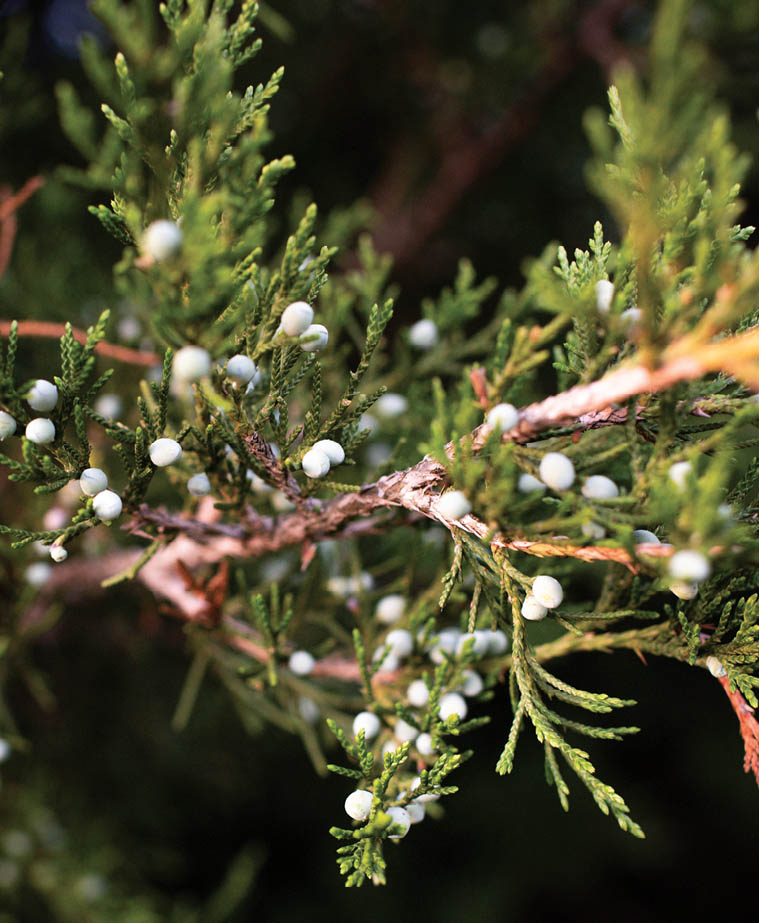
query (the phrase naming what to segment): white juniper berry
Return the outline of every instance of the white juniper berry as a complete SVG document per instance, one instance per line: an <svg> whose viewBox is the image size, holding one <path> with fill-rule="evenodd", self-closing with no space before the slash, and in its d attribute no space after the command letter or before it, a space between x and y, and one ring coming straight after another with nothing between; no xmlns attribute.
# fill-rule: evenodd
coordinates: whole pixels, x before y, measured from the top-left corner
<svg viewBox="0 0 759 923"><path fill-rule="evenodd" d="M547 616L548 609L532 595L528 595L523 602L521 608L521 613L523 617L531 621L536 621L541 620Z"/></svg>
<svg viewBox="0 0 759 923"><path fill-rule="evenodd" d="M354 736L358 736L359 732L363 730L367 741L374 739L379 733L381 726L380 720L374 713L366 711L361 711L353 720L352 728Z"/></svg>
<svg viewBox="0 0 759 923"><path fill-rule="evenodd" d="M337 441L329 439L323 439L316 442L311 449L323 452L327 457L331 465L339 465L343 463L345 459L345 452L342 446Z"/></svg>
<svg viewBox="0 0 759 923"><path fill-rule="evenodd" d="M176 463L181 459L183 452L181 445L175 440L167 437L162 437L150 444L149 449L149 456L154 465L158 467L166 467Z"/></svg>
<svg viewBox="0 0 759 923"><path fill-rule="evenodd" d="M408 333L408 337L410 345L421 350L427 350L433 348L439 342L439 334L436 323L429 319L421 319L411 326Z"/></svg>
<svg viewBox="0 0 759 923"><path fill-rule="evenodd" d="M389 835L389 839L400 839L406 836L410 827L412 822L409 813L404 807L394 806L387 809L387 812L393 820L393 828L400 828L399 832Z"/></svg>
<svg viewBox="0 0 759 923"><path fill-rule="evenodd" d="M661 544L660 539L651 531L643 529L633 531L633 541L637 544Z"/></svg>
<svg viewBox="0 0 759 923"><path fill-rule="evenodd" d="M584 482L581 491L583 496L589 499L611 499L619 496L619 488L613 480L603 475L594 475L587 478Z"/></svg>
<svg viewBox="0 0 759 923"><path fill-rule="evenodd" d="M84 470L80 476L79 481L79 485L81 490L84 495L93 497L108 487L108 478L106 474L102 469L96 467L92 467Z"/></svg>
<svg viewBox="0 0 759 923"><path fill-rule="evenodd" d="M603 279L597 282L595 286L596 300L596 308L600 314L608 314L611 306L614 294L614 285L608 280Z"/></svg>
<svg viewBox="0 0 759 923"><path fill-rule="evenodd" d="M35 418L28 423L25 430L25 436L30 442L41 445L50 444L56 439L56 431L54 423L50 419L44 418Z"/></svg>
<svg viewBox="0 0 759 923"><path fill-rule="evenodd" d="M34 587L39 587L45 584L51 575L52 569L48 563L39 561L31 564L25 569L24 574L27 583Z"/></svg>
<svg viewBox="0 0 759 923"><path fill-rule="evenodd" d="M720 660L716 657L712 655L706 657L705 664L712 676L719 678L726 676L726 671Z"/></svg>
<svg viewBox="0 0 759 923"><path fill-rule="evenodd" d="M54 409L58 401L59 396L58 389L55 384L44 379L37 379L30 391L26 394L26 399L30 407L34 410L42 412L48 412Z"/></svg>
<svg viewBox="0 0 759 923"><path fill-rule="evenodd" d="M401 668L401 659L396 655L383 646L375 650L372 657L372 663L379 663L378 672L393 672Z"/></svg>
<svg viewBox="0 0 759 923"><path fill-rule="evenodd" d="M305 676L311 673L315 667L316 661L312 654L304 650L298 650L292 653L288 661L288 666L291 672L299 676Z"/></svg>
<svg viewBox="0 0 759 923"><path fill-rule="evenodd" d="M557 608L563 600L563 589L559 581L549 575L540 575L534 578L532 586L532 595L539 603L549 609Z"/></svg>
<svg viewBox="0 0 759 923"><path fill-rule="evenodd" d="M546 485L539 479L533 475L528 473L523 473L519 476L518 483L518 490L523 493L530 493L534 491L546 491Z"/></svg>
<svg viewBox="0 0 759 923"><path fill-rule="evenodd" d="M396 622L403 616L406 605L406 598L400 594L390 594L381 598L377 603L375 610L375 618L380 622L384 624L392 624Z"/></svg>
<svg viewBox="0 0 759 923"><path fill-rule="evenodd" d="M670 585L670 589L673 594L679 598L685 600L692 600L698 595L699 587L697 583L684 581L673 581Z"/></svg>
<svg viewBox="0 0 759 923"><path fill-rule="evenodd" d="M437 752L433 744L433 740L430 734L426 732L418 734L414 743L418 753L422 756L430 757Z"/></svg>
<svg viewBox="0 0 759 923"><path fill-rule="evenodd" d="M518 419L518 411L512 404L506 403L499 403L490 410L487 415L487 423L495 429L501 432L506 432L512 429L517 425Z"/></svg>
<svg viewBox="0 0 759 923"><path fill-rule="evenodd" d="M257 369L255 363L247 355L239 354L231 357L226 364L226 373L228 377L241 384L246 384L252 380L256 374Z"/></svg>
<svg viewBox="0 0 759 923"><path fill-rule="evenodd" d="M682 550L674 553L669 560L668 567L669 574L677 580L695 583L700 583L707 579L712 569L710 561L700 552L693 550Z"/></svg>
<svg viewBox="0 0 759 923"><path fill-rule="evenodd" d="M328 330L324 325L318 324L312 324L300 335L300 346L303 351L308 352L319 352L327 346L329 339L329 334Z"/></svg>
<svg viewBox="0 0 759 923"><path fill-rule="evenodd" d="M444 493L436 503L436 508L438 513L447 520L459 520L464 516L471 512L471 505L463 492L458 490L449 490Z"/></svg>
<svg viewBox="0 0 759 923"><path fill-rule="evenodd" d="M394 629L388 633L385 639L385 643L390 649L390 653L402 659L408 656L413 650L414 645L413 638L410 632L404 629Z"/></svg>
<svg viewBox="0 0 759 923"><path fill-rule="evenodd" d="M196 381L209 375L211 370L211 357L206 349L196 346L185 346L176 352L173 359L172 370L174 377L183 382L191 382Z"/></svg>
<svg viewBox="0 0 759 923"><path fill-rule="evenodd" d="M623 325L629 330L630 330L640 323L643 315L641 309L636 306L633 306L621 312L620 319Z"/></svg>
<svg viewBox="0 0 759 923"><path fill-rule="evenodd" d="M5 411L0 411L0 441L2 441L16 432L17 426L17 422L10 414Z"/></svg>
<svg viewBox="0 0 759 923"><path fill-rule="evenodd" d="M444 654L455 655L457 650L459 639L462 633L461 630L455 627L441 629L431 640L430 659L435 663L442 663L445 659Z"/></svg>
<svg viewBox="0 0 759 923"><path fill-rule="evenodd" d="M483 657L488 652L489 640L487 633L481 630L463 633L458 637L455 650L458 657L467 650L471 652L476 657Z"/></svg>
<svg viewBox="0 0 759 923"><path fill-rule="evenodd" d="M123 403L120 397L115 394L101 394L98 398L94 406L95 411L107 419L116 420L121 414L123 407Z"/></svg>
<svg viewBox="0 0 759 923"><path fill-rule="evenodd" d="M406 805L406 811L410 819L412 825L419 823L424 819L426 811L425 806L422 804L412 802Z"/></svg>
<svg viewBox="0 0 759 923"><path fill-rule="evenodd" d="M299 696L297 703L297 708L299 716L308 724L315 724L319 719L321 715L319 705L313 699L308 696Z"/></svg>
<svg viewBox="0 0 759 923"><path fill-rule="evenodd" d="M398 719L393 729L393 736L400 742L413 742L419 734L419 729L402 719Z"/></svg>
<svg viewBox="0 0 759 923"><path fill-rule="evenodd" d="M108 488L97 493L93 499L93 510L98 517L105 522L109 522L115 520L121 515L123 507L122 501L118 494Z"/></svg>
<svg viewBox="0 0 759 923"><path fill-rule="evenodd" d="M479 695L484 689L484 683L481 676L475 670L467 669L462 671L460 679L459 689L465 697L474 697Z"/></svg>
<svg viewBox="0 0 759 923"><path fill-rule="evenodd" d="M492 656L496 656L505 652L508 648L509 640L505 632L499 628L494 630L486 630L485 634L487 638L488 646L487 653Z"/></svg>
<svg viewBox="0 0 759 923"><path fill-rule="evenodd" d="M320 449L312 448L302 458L301 464L304 474L308 477L314 479L323 477L330 471L330 461L328 455Z"/></svg>
<svg viewBox="0 0 759 923"><path fill-rule="evenodd" d="M463 720L466 716L468 712L468 707L463 696L455 692L445 694L440 700L439 707L439 715L443 721L447 721L450 717L457 716L459 720Z"/></svg>
<svg viewBox="0 0 759 923"><path fill-rule="evenodd" d="M406 694L409 704L415 707L421 708L425 706L429 700L430 694L429 688L422 679L416 679L411 682L407 689Z"/></svg>
<svg viewBox="0 0 759 923"><path fill-rule="evenodd" d="M153 221L142 234L141 245L142 252L157 262L162 262L176 256L182 247L183 235L181 230L176 223L165 219Z"/></svg>
<svg viewBox="0 0 759 923"><path fill-rule="evenodd" d="M373 798L373 792L366 790L357 790L350 794L345 801L345 811L351 818L357 821L365 821L370 815Z"/></svg>
<svg viewBox="0 0 759 923"><path fill-rule="evenodd" d="M299 301L288 305L283 312L280 319L280 325L285 334L292 337L297 337L305 333L312 324L314 315L313 309L307 302Z"/></svg>
<svg viewBox="0 0 759 923"><path fill-rule="evenodd" d="M393 392L389 392L380 396L373 408L376 414L383 419L388 420L398 417L406 413L408 409L408 401L405 396Z"/></svg>
<svg viewBox="0 0 759 923"><path fill-rule="evenodd" d="M583 524L581 527L581 531L582 535L595 541L599 541L605 538L606 534L606 529L598 523L592 521Z"/></svg>
<svg viewBox="0 0 759 923"><path fill-rule="evenodd" d="M188 479L187 486L188 491L192 496L201 497L205 496L211 492L211 483L208 475L203 471L192 476Z"/></svg>
<svg viewBox="0 0 759 923"><path fill-rule="evenodd" d="M669 477L681 490L685 485L688 477L692 471L692 464L688 461L682 461L672 464L667 472Z"/></svg>
<svg viewBox="0 0 759 923"><path fill-rule="evenodd" d="M542 458L539 468L540 480L553 491L564 491L571 487L575 479L575 470L572 462L564 453L554 452L549 452Z"/></svg>

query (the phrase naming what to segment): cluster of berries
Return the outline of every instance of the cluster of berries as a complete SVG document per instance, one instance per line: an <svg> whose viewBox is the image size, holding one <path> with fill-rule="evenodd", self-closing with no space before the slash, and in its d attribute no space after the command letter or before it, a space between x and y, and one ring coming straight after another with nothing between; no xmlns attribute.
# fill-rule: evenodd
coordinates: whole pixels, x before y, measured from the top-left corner
<svg viewBox="0 0 759 923"><path fill-rule="evenodd" d="M615 288L613 283L608 280L600 280L595 284L596 302L596 307L599 314L606 317L609 314L615 293ZM627 328L631 328L638 324L642 315L641 311L638 307L634 306L624 310L620 315L620 319Z"/></svg>
<svg viewBox="0 0 759 923"><path fill-rule="evenodd" d="M463 721L470 710L466 699L479 696L486 685L478 671L470 667L477 660L499 656L508 649L508 637L501 630L478 630L466 633L455 627L444 628L430 635L428 631L421 630L416 638L405 628L391 627L372 659L379 664L378 671L396 671L415 651L435 663L463 661L456 669L452 686L444 690L437 704L437 714L442 722ZM357 738L361 734L370 746L381 736L384 721L386 739L381 749L382 755L393 753L403 744L412 744L418 767L436 757L438 743L429 731L422 731L424 718L419 718L420 727L394 715L382 720L374 711L364 710L354 716L351 733ZM425 813L425 803L438 798L438 794L430 792L411 798L411 793L422 783L419 776L403 782L397 800L404 803L381 809L391 816L399 828L389 837L395 840L406 835L411 824L421 821ZM405 615L406 601L402 595L394 593L381 597L375 605L374 618L382 625L394 626ZM408 685L405 696L406 704L412 713L429 707L431 687L424 678L415 678ZM352 793L346 800L345 810L355 821L367 821L372 809L373 793L363 789ZM293 675L304 676L311 674L318 665L314 656L306 650L297 650L289 657L288 666ZM371 588L372 582L367 574L360 578L331 578L335 583L334 590L343 594ZM300 699L298 706L301 717L310 722L318 719L318 706L310 699Z"/></svg>

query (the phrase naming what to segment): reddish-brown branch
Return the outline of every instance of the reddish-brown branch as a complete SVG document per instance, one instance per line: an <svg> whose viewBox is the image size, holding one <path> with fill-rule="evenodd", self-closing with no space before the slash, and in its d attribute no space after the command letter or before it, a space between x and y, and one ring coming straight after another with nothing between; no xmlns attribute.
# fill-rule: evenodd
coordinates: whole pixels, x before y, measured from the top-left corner
<svg viewBox="0 0 759 923"><path fill-rule="evenodd" d="M437 171L424 190L405 207L390 214L386 212L386 203L400 200L399 192L388 192L389 180L398 181L396 171L392 170L378 188L375 200L384 219L375 232L375 245L379 251L391 253L397 265L404 265L412 260L476 182L498 164L507 150L527 135L539 119L542 101L550 90L569 72L574 57L567 43L559 42L548 57L549 63L532 90L517 103L505 110L495 123L479 136L474 138L459 130L454 138L448 137ZM407 174L401 174L400 178L407 179Z"/></svg>
<svg viewBox="0 0 759 923"><path fill-rule="evenodd" d="M15 211L43 185L44 179L38 175L28 180L16 194L11 194L8 187L0 187L0 278L4 273L10 260L17 227Z"/></svg>
<svg viewBox="0 0 759 923"><path fill-rule="evenodd" d="M759 387L759 328L752 328L744 333L705 344L690 336L675 342L664 353L658 367L650 368L643 364L623 365L593 383L581 385L528 406L520 411L518 424L504 439L525 442L544 430L581 421L588 425L623 422L627 415L614 406L642 393L658 393L680 382L697 379L711 372L728 369L753 388ZM472 433L474 448L480 448L491 432L491 427L485 422Z"/></svg>
<svg viewBox="0 0 759 923"><path fill-rule="evenodd" d="M395 472L353 492L282 517L257 517L235 526L220 526L206 513L193 520L141 508L130 525L133 530L156 523L182 534L146 564L140 578L158 595L167 596L188 617L198 617L203 603L189 593L176 575L175 561L181 559L188 568L217 562L224 557L249 558L314 541L332 535L345 535L353 520L365 520L384 509L399 507L440 523L450 529L460 529L491 543L492 547L516 550L540 556L569 556L588 561L613 561L636 573L640 567L637 560L624 549L595 546L579 546L559 540L535 541L493 530L472 513L456 521L447 520L438 509L439 492L447 485L447 470L428 456L407 470ZM584 418L592 423L600 413L608 423L616 412L612 405L642 392L655 393L680 381L695 378L715 369L726 356L759 356L759 330L755 330L689 351L682 340L669 348L658 368L650 369L642 365L630 365L614 370L593 384L583 385L521 409L517 426L502 438L527 442L543 430ZM474 447L481 447L491 430L485 423L472 433ZM641 546L638 553L653 556L670 554L668 547ZM448 445L449 457L456 453L456 445Z"/></svg>
<svg viewBox="0 0 759 923"><path fill-rule="evenodd" d="M11 213L0 224L0 278L3 276L10 261L17 227L17 222L15 214Z"/></svg>
<svg viewBox="0 0 759 923"><path fill-rule="evenodd" d="M754 716L754 710L746 701L739 690L731 691L728 676L717 677L729 699L739 721L740 732L744 745L745 756L744 761L744 771L753 773L756 780L759 785L759 723Z"/></svg>
<svg viewBox="0 0 759 923"><path fill-rule="evenodd" d="M337 680L343 682L359 684L362 679L358 665L355 660L342 657L338 655L330 655L317 661L310 675L316 678ZM268 663L271 658L270 652L254 638L246 636L247 627L231 619L226 619L223 625L231 631L225 637L226 644L258 662L264 664ZM383 670L373 674L372 686L388 685L398 681L402 675L402 670L387 671Z"/></svg>
<svg viewBox="0 0 759 923"><path fill-rule="evenodd" d="M640 545L634 557L622 548L575 545L568 541L553 539L536 541L494 530L472 513L455 522L448 519L439 511L438 498L448 482L445 467L427 456L411 468L386 475L379 480L328 501L312 500L302 509L288 515L267 518L246 510L237 524L222 524L210 498L201 502L196 518L174 515L142 505L126 528L136 534L166 536L170 541L141 568L138 579L157 596L167 598L185 619L203 620L208 614L208 601L188 587L185 575L201 565L216 565L225 558L254 558L289 547L308 545L330 536L344 537L369 533L387 524L380 518L384 511L399 508L440 523L449 529L466 531L500 549L516 550L540 556L570 556L581 560L619 563L634 573L640 568L636 555L659 556L671 553L667 547ZM614 370L595 383L574 388L521 409L517 426L502 439L528 441L545 429L584 419L591 425L599 414L609 423L617 412L612 405L640 393L651 393L719 368L721 361L744 362L748 374L759 364L759 328L697 348L682 339L666 350L658 369L633 364ZM484 423L470 436L476 448L483 445L491 429ZM456 445L447 446L449 456L455 455Z"/></svg>
<svg viewBox="0 0 759 923"><path fill-rule="evenodd" d="M608 79L613 70L632 59L631 50L614 36L615 21L624 10L638 3L631 3L631 0L602 0L590 9L581 19L578 34L579 44L583 51L603 68Z"/></svg>
<svg viewBox="0 0 759 923"><path fill-rule="evenodd" d="M440 158L436 171L421 193L410 198L407 192L416 178L409 167L408 141L396 142L389 152L383 174L376 183L372 198L382 219L375 233L375 243L380 252L391 252L397 265L408 264L444 223L447 217L476 183L501 162L506 152L525 138L539 121L544 101L571 71L583 53L594 59L607 71L617 62L630 60L628 49L614 37L613 27L622 10L636 4L638 0L599 0L579 17L575 36L564 32L546 37L542 56L546 64L524 96L506 108L484 133L474 136L465 116L456 110L456 103L444 98L441 104L440 67L432 51L418 44L407 54L413 82L425 91L432 111L432 131L440 149Z"/></svg>
<svg viewBox="0 0 759 923"><path fill-rule="evenodd" d="M34 176L28 180L16 194L3 197L3 201L0 204L0 221L4 221L13 213L41 187L44 183L43 177L39 176Z"/></svg>
<svg viewBox="0 0 759 923"><path fill-rule="evenodd" d="M16 194L12 195L4 187L0 189L0 278L3 275L10 259L17 226L15 211L43 185L44 179L38 175L29 179ZM154 353L144 352L101 341L95 348L98 353L121 362L136 365L151 366L161 362L161 357ZM65 325L52 322L27 320L18 322L18 335L28 337L59 338L65 333ZM0 336L8 337L12 322L0 320ZM81 343L86 343L87 332L73 327L74 337Z"/></svg>
<svg viewBox="0 0 759 923"><path fill-rule="evenodd" d="M149 367L161 363L162 357L155 353L137 350L115 344L102 341L96 345L95 350L98 354L129 364ZM25 337L60 338L65 332L65 325L53 322L30 320L23 320L18 322L18 335ZM86 331L78 328L72 328L73 337L80 343L85 344L87 339ZM11 322L6 320L0 320L0 336L6 337L10 334Z"/></svg>

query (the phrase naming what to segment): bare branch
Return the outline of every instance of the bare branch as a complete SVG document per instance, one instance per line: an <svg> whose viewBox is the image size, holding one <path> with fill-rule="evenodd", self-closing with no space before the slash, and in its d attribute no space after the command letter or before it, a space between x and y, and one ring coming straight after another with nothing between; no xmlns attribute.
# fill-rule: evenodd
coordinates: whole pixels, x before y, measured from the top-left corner
<svg viewBox="0 0 759 923"><path fill-rule="evenodd" d="M17 226L17 222L15 213L21 205L37 191L44 183L44 179L40 176L34 176L28 180L16 194L11 194L9 187L4 186L0 187L0 277L3 276L11 257Z"/></svg>
<svg viewBox="0 0 759 923"><path fill-rule="evenodd" d="M752 772L759 785L759 723L754 716L754 709L748 704L739 690L731 690L728 676L718 677L718 681L722 686L727 695L739 721L740 734L744 744L744 773Z"/></svg>
<svg viewBox="0 0 759 923"><path fill-rule="evenodd" d="M202 621L207 615L207 601L187 586L186 573L202 565L215 565L225 558L249 559L295 546L306 548L327 537L366 534L394 523L382 517L385 511L400 508L443 525L450 530L463 530L489 543L493 548L516 550L538 556L567 556L582 560L618 563L636 574L640 564L626 549L601 546L580 546L558 539L534 541L494 530L472 513L452 522L439 512L438 500L448 481L445 466L427 456L412 467L389 474L374 482L328 501L310 500L308 506L291 514L268 518L247 509L238 525L222 524L210 498L202 501L195 519L141 506L124 529L145 536L145 527L170 540L141 569L137 578L159 597L167 598L185 619ZM687 337L671 346L656 370L637 363L614 370L593 384L581 385L521 409L517 426L502 439L526 441L544 430L573 422L589 426L623 422L626 415L613 405L641 393L655 393L681 381L697 378L728 363L759 379L759 328L688 351ZM635 553L650 556L666 556L672 552L667 546L640 545ZM485 422L470 435L475 447L482 447L492 428ZM453 457L456 445L448 444L448 456ZM124 567L123 559L111 573ZM135 552L126 564L140 556Z"/></svg>
<svg viewBox="0 0 759 923"><path fill-rule="evenodd" d="M95 347L95 352L99 354L127 364L150 367L161 363L162 357L155 353L133 349L116 344L100 341ZM65 325L53 322L28 320L18 322L18 335L26 337L59 338L65 333ZM87 342L87 333L79 328L72 328L74 339L83 344ZM0 320L0 336L8 337L11 327L11 322L4 320Z"/></svg>
<svg viewBox="0 0 759 923"><path fill-rule="evenodd" d="M315 501L312 508L281 517L257 517L247 525L220 528L207 513L210 503L201 508L206 512L196 520L172 517L141 507L129 528L134 529L161 520L161 525L183 532L181 536L157 554L143 568L139 578L157 594L168 598L189 618L202 618L204 602L188 592L175 566L179 559L188 568L219 562L223 557L250 558L342 533L349 521L372 516L382 509L399 507L440 523L450 530L460 529L490 543L492 548L517 550L539 556L567 556L590 562L599 561L619 563L635 574L640 570L637 560L626 549L601 546L581 546L559 540L535 541L494 531L473 513L453 522L440 513L437 502L448 481L445 467L428 456L410 468L386 475L375 482L326 502ZM656 370L637 363L616 369L595 383L579 386L521 409L518 425L502 439L526 441L546 429L585 419L590 426L600 422L622 422L624 418L613 405L641 393L656 393L680 381L698 378L730 361L734 366L744 360L746 370L759 362L759 329L687 350L686 338L672 345ZM492 428L485 422L472 433L474 447L482 447ZM653 556L670 555L669 547L643 545L638 553ZM457 446L448 444L447 453L452 458Z"/></svg>

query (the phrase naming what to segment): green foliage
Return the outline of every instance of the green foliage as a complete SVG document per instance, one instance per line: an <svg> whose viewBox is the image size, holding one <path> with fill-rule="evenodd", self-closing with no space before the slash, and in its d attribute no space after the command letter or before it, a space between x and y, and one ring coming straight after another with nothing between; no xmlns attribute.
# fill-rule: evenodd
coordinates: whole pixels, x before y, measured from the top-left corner
<svg viewBox="0 0 759 923"><path fill-rule="evenodd" d="M688 4L671 0L660 7L646 81L624 69L609 92L609 117L590 112L586 122L594 152L589 181L617 225L612 240L597 221L585 251L552 246L528 266L523 290L501 292L463 259L449 288L420 305L437 336L421 346L392 315L400 297L390 259L372 245L365 205L322 219L313 204L300 203L287 220L276 205L279 184L295 165L289 154L268 159L269 113L284 70L240 91L235 73L257 56L256 4L170 0L162 5L96 0L92 6L119 48L112 65L91 39L82 45L82 64L102 100L100 119L65 82L57 88L61 125L87 164L59 175L112 197L89 210L123 247L113 284L123 309L135 312L164 358L133 389L122 420L105 413L99 399L114 370L98 366L110 313L105 310L80 343L69 324L60 340L60 368L49 374L58 389L54 442L40 446L25 437L30 386L17 369L19 327L11 327L0 365L0 405L19 427L0 460L13 482L31 482L37 494L59 493L64 525L41 529L31 514L1 528L16 549L38 542L79 550L99 522L91 499L67 488L86 468L104 465L130 519L126 530L150 543L103 586L153 574L151 589L165 593L183 620L191 662L172 725L185 728L209 674L225 688L246 730L256 734L271 725L299 735L318 772L330 771L372 794L371 812L352 828L332 827L345 884L385 883L385 843L402 837L389 809L410 807L440 817L439 797L455 793L447 778L468 756L458 739L489 719L480 713L499 683L507 681L514 718L495 771L512 773L519 735L529 723L543 748L546 777L566 811L569 792L560 759L627 833L644 836L621 796L598 777L590 756L572 736L619 741L638 728L595 723L597 718L634 701L569 685L543 664L576 651L627 649L701 666L714 656L751 707L758 704L759 608L755 572L757 548L757 368L744 346L756 330L759 263L737 221L746 160L730 142L727 118L710 97L703 52L684 40ZM669 369L686 357L705 364L662 383L631 388L590 414L546 410L537 424L526 411L509 439L482 422L499 402L522 405L621 372ZM533 627L521 609L537 575L560 579L564 598ZM7 675L26 669L24 615L33 590L15 590ZM323 479L303 470L305 456L324 438L341 444L345 467ZM549 452L572 461L578 479L565 487L534 482ZM464 493L477 520L444 516L436 495L449 484ZM282 315L295 302L306 302L326 329L293 331ZM220 907L253 876L255 861L245 852L218 897ZM159 473L150 447L164 437L181 444L181 460ZM676 551L691 552L704 571L686 579L670 564ZM353 717L362 708L378 719L378 734L353 733ZM188 345L209 364L195 375L181 372ZM186 482L205 473L211 496L197 503ZM344 752L347 765L332 763L325 724ZM615 481L613 492L593 491L586 479L598 474ZM22 738L3 707L0 730L17 745ZM234 374L231 356L255 363L252 376ZM313 654L313 668L295 668L294 652ZM608 306L598 297L598 283L614 284ZM590 712L587 722L564 715L567 706ZM672 544L638 540L643 527ZM240 562L229 582L228 557ZM337 263L339 247L353 256Z"/></svg>

